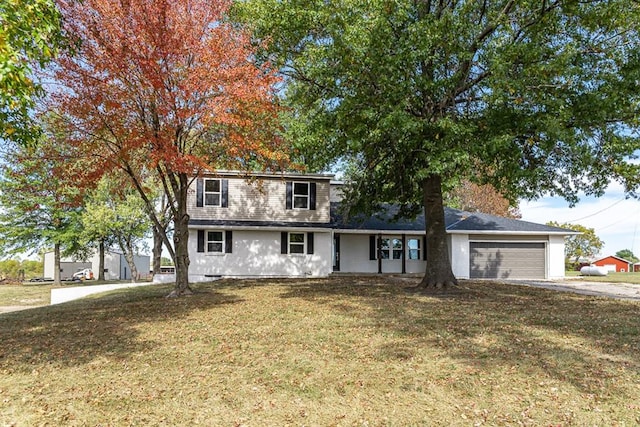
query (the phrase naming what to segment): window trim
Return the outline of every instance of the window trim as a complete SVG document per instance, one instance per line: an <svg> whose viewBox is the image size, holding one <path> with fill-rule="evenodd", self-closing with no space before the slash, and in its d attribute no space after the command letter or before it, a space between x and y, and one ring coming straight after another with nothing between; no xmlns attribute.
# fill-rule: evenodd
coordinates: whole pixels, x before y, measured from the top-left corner
<svg viewBox="0 0 640 427"><path fill-rule="evenodd" d="M393 237L391 238L390 239L390 252L391 260L402 260L403 256L404 250L402 243L402 238ZM395 247L396 243L399 244L399 247ZM397 257L395 256L398 255Z"/></svg>
<svg viewBox="0 0 640 427"><path fill-rule="evenodd" d="M393 240L389 237L381 237L379 240L378 256L383 260L390 260L391 252L391 240ZM386 252L387 256L383 256ZM386 244L386 249L385 246L385 242Z"/></svg>
<svg viewBox="0 0 640 427"><path fill-rule="evenodd" d="M222 207L223 187L222 179L218 178L205 178L203 181L203 206L208 207ZM218 181L219 191L215 192L215 191L206 191L208 181ZM218 204L207 204L207 194L218 194Z"/></svg>
<svg viewBox="0 0 640 427"><path fill-rule="evenodd" d="M305 232L287 232L287 246L288 254L296 256L306 255L307 249L307 237ZM302 235L302 242L291 242L291 235ZM302 246L302 252L292 252L292 245L298 247Z"/></svg>
<svg viewBox="0 0 640 427"><path fill-rule="evenodd" d="M311 192L311 182L305 182L293 181L292 186L292 208L296 210L310 210ZM296 195L296 185L306 185L307 191L307 195ZM304 198L306 201L306 207L296 207L296 198Z"/></svg>
<svg viewBox="0 0 640 427"><path fill-rule="evenodd" d="M407 238L407 248L406 252L407 254L407 258L405 259L412 261L418 261L422 260L422 245L421 240L423 239L416 237L411 237ZM417 248L412 248L410 247L411 241L416 241L417 243ZM417 255L417 257L415 258L411 258L411 253L412 251L416 251Z"/></svg>
<svg viewBox="0 0 640 427"><path fill-rule="evenodd" d="M205 230L204 253L208 255L223 255L227 252L225 251L226 245L226 234L224 230ZM209 243L220 243L221 247L221 251L209 251ZM209 240L209 233L221 233L221 240Z"/></svg>
<svg viewBox="0 0 640 427"><path fill-rule="evenodd" d="M202 254L210 254L214 255L223 254L231 254L233 251L233 231L230 229L198 229L196 234L197 234L196 252ZM207 252L206 249L208 249L208 232L223 232L223 252Z"/></svg>

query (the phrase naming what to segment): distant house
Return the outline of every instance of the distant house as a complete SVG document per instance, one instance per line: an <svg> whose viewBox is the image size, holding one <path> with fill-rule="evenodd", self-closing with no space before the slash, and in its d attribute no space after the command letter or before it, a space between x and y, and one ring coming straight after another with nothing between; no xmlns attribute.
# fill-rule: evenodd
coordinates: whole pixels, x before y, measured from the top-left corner
<svg viewBox="0 0 640 427"><path fill-rule="evenodd" d="M619 257L615 256L607 256L607 257L599 259L593 262L593 265L601 267L606 267L607 271L614 272L628 272L633 270L633 263L629 261Z"/></svg>
<svg viewBox="0 0 640 427"><path fill-rule="evenodd" d="M105 280L131 280L131 270L123 254L112 251L105 251L104 268L104 272ZM99 255L97 251L87 260L81 260L73 258L62 258L60 264L60 279L63 280L71 279L74 273L82 269L89 268L91 269L95 278L98 278L99 264ZM135 265L141 278L148 278L150 269L150 257L147 255L136 255L134 258ZM44 277L53 278L55 269L54 264L54 252L47 252L44 256Z"/></svg>
<svg viewBox="0 0 640 427"><path fill-rule="evenodd" d="M640 272L640 262L633 264L633 271L636 272Z"/></svg>

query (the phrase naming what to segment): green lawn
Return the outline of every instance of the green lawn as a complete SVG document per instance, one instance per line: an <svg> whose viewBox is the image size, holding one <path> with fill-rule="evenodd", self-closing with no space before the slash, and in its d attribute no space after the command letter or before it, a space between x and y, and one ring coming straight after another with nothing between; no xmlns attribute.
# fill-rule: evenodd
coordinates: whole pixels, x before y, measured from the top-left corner
<svg viewBox="0 0 640 427"><path fill-rule="evenodd" d="M164 299L170 288L164 285L137 288L59 305L0 315L0 425L30 426L34 425L105 426L141 425L270 426L422 426L426 425L627 426L640 424L640 304L489 282L464 281L461 293L433 297L409 290L410 282L378 277L318 280L224 281L196 286L197 295L178 299Z"/></svg>
<svg viewBox="0 0 640 427"><path fill-rule="evenodd" d="M627 272L624 273L620 272L609 272L607 276L581 276L579 271L566 271L565 274L567 278L579 278L580 280L596 282L623 283L640 284L640 272L631 273Z"/></svg>
<svg viewBox="0 0 640 427"><path fill-rule="evenodd" d="M50 304L50 291L55 286L45 283L27 283L23 285L0 285L0 306L29 306L46 305Z"/></svg>

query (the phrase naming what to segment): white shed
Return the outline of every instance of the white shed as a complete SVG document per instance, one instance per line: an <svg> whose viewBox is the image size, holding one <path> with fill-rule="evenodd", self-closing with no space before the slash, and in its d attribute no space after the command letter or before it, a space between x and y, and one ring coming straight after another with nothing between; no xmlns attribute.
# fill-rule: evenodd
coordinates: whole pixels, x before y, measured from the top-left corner
<svg viewBox="0 0 640 427"><path fill-rule="evenodd" d="M113 251L105 251L104 268L105 280L131 280L131 269L126 260L123 254ZM61 280L70 279L75 272L85 268L91 268L94 274L94 278L98 276L99 264L99 255L97 251L86 260L82 260L71 257L62 258L60 264L60 276ZM135 265L141 278L148 278L150 274L150 256L146 255L136 255L134 258ZM54 251L44 253L44 277L50 278L54 278Z"/></svg>

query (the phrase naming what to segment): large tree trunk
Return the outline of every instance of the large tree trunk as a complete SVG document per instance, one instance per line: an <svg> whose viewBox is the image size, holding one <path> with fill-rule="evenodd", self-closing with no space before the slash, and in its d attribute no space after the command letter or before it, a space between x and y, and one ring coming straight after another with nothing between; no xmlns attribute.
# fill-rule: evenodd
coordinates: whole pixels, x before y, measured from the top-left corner
<svg viewBox="0 0 640 427"><path fill-rule="evenodd" d="M61 285L60 274L61 255L60 252L60 244L55 242L54 247L54 277L53 277L55 286L56 285Z"/></svg>
<svg viewBox="0 0 640 427"><path fill-rule="evenodd" d="M432 175L423 181L423 197L425 214L426 232L426 255L427 263L425 275L421 282L420 286L427 288L440 289L452 286L456 286L458 283L452 271L447 242L446 226L444 216L444 210L442 194L442 181L440 176L436 175Z"/></svg>
<svg viewBox="0 0 640 427"><path fill-rule="evenodd" d="M177 201L177 205L174 217L174 228L173 239L175 255L174 259L176 279L175 287L169 296L173 297L192 294L192 290L189 285L189 265L190 263L188 249L189 228L189 216L187 213L187 201L188 177L184 174L178 174L179 184L179 188L175 192Z"/></svg>
<svg viewBox="0 0 640 427"><path fill-rule="evenodd" d="M105 249L104 240L100 240L99 245L99 265L98 269L99 269L97 277L97 280L102 281L106 280L105 279L104 273L104 269Z"/></svg>
<svg viewBox="0 0 640 427"><path fill-rule="evenodd" d="M159 274L161 269L161 262L163 242L162 237L156 226L152 227L153 231L153 254L152 252L153 260L153 265L152 269L154 275Z"/></svg>

